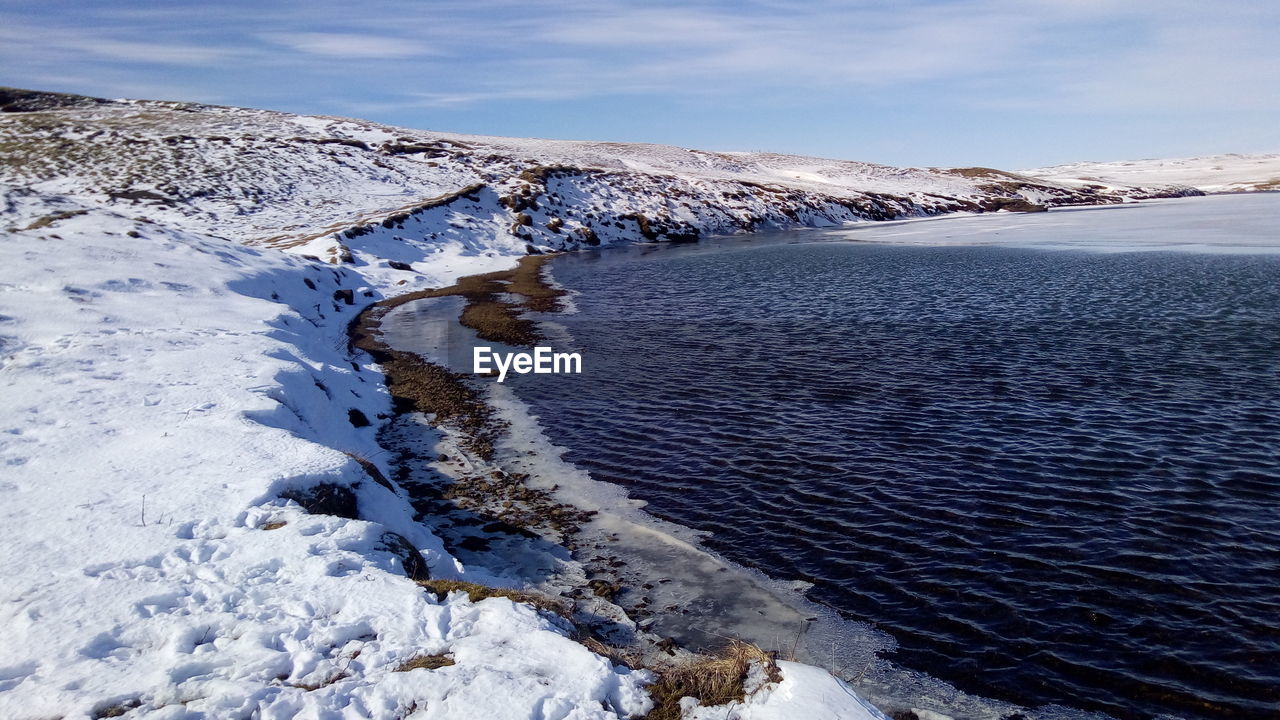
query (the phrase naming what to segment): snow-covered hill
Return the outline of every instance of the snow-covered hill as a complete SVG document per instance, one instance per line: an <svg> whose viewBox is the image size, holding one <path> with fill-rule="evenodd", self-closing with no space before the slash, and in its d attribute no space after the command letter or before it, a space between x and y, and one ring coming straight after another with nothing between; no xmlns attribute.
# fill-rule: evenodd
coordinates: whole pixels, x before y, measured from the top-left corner
<svg viewBox="0 0 1280 720"><path fill-rule="evenodd" d="M923 169L760 153L715 153L664 146L499 138L431 133L342 118L297 116L276 112L154 101L111 101L19 91L0 91L0 182L26 191L149 218L175 228L265 246L305 246L304 252L330 261L365 255L375 264L390 239L402 261L428 260L444 246L521 253L528 247L555 249L638 239L687 239L701 234L742 232L767 227L823 226L857 220L1062 205L1111 203L1196 192L1183 186L1117 187L1104 191L982 168ZM342 232L362 225L406 232L353 234Z"/></svg>
<svg viewBox="0 0 1280 720"><path fill-rule="evenodd" d="M472 602L463 593L437 599L406 576L505 582L452 558L394 484L375 432L391 409L386 388L370 357L346 347L346 326L364 304L413 289L448 284L461 275L505 268L528 251L906 216L1122 201L1195 192L1182 186L1089 188L986 169L912 169L766 154L710 153L669 147L491 138L421 132L344 119L166 102L108 100L0 89L0 572L6 581L0 593L0 717L248 717L617 718L646 712L649 674L612 663L570 639L571 629L556 618L498 597ZM845 686L822 671L783 664L781 683L752 697L741 717L788 717L786 708L805 707L805 717L873 717ZM409 670L406 661L445 655L452 664Z"/></svg>
<svg viewBox="0 0 1280 720"><path fill-rule="evenodd" d="M1227 154L1221 155L1173 159L1155 159L1109 162L1085 162L1021 171L1021 173L1057 183L1073 186L1096 184L1108 187L1131 185L1181 185L1194 187L1206 193L1269 191L1280 191L1280 154L1245 155Z"/></svg>

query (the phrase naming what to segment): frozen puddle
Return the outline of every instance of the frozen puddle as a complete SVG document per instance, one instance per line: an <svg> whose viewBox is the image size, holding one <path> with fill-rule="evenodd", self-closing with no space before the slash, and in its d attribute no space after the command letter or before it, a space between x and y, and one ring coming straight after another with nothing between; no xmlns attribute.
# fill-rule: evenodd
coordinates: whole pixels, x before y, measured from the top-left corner
<svg viewBox="0 0 1280 720"><path fill-rule="evenodd" d="M489 346L496 352L521 352L525 349L479 339L474 331L456 322L468 300L460 296L443 296L413 301L395 308L384 317L381 323L381 331L384 341L395 349L415 353L433 363L461 373L470 373L472 369L472 349L477 346Z"/></svg>
<svg viewBox="0 0 1280 720"><path fill-rule="evenodd" d="M1196 197L1147 201L1140 204L1056 208L1044 213L996 213L964 217L946 217L883 223L862 223L836 229L815 231L815 238L898 245L959 246L975 245L1108 252L1160 251L1257 254L1280 253L1277 230L1276 198L1274 193L1255 193L1208 198ZM1099 213L1105 213L1105 222L1099 222Z"/></svg>

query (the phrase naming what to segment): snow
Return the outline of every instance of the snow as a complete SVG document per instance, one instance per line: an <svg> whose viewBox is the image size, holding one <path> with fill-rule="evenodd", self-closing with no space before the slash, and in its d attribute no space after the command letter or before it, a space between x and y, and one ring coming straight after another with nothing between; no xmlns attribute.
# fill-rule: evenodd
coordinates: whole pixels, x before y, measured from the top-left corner
<svg viewBox="0 0 1280 720"><path fill-rule="evenodd" d="M40 230L11 233L0 245L3 421L0 438L4 496L0 561L6 581L0 611L5 628L0 717L85 716L117 703L140 704L134 715L150 717L344 715L435 718L622 717L645 711L647 675L611 665L569 638L563 623L501 598L472 603L459 594L440 602L406 578L398 557L384 548L385 532L399 533L419 549L436 577L468 577L398 495L372 481L347 453L377 458L374 427L354 428L346 416L353 407L373 419L390 408L380 376L344 350L342 334L356 307L334 302L332 292L366 283L354 272L168 229L95 210ZM279 494L325 482L355 488L362 520L308 514ZM438 670L393 671L415 655L450 653L457 664Z"/></svg>
<svg viewBox="0 0 1280 720"><path fill-rule="evenodd" d="M778 665L784 679L776 685L767 685L757 692L748 696L741 704L730 706L698 707L695 703L690 704L689 720L793 720L797 718L808 720L884 720L885 716L850 689L846 684L819 668L779 660Z"/></svg>
<svg viewBox="0 0 1280 720"><path fill-rule="evenodd" d="M1059 183L1078 185L1089 183L1098 183L1109 186L1136 185L1189 185L1209 193L1234 192L1270 189L1280 191L1280 154L1251 155L1227 154L1221 155L1171 159L1156 159L1110 162L1086 162L1019 171L1022 174Z"/></svg>

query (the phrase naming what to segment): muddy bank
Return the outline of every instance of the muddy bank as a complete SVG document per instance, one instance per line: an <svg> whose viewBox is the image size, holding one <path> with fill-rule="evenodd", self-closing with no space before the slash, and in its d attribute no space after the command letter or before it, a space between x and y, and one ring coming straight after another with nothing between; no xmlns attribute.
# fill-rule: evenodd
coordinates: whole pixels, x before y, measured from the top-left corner
<svg viewBox="0 0 1280 720"><path fill-rule="evenodd" d="M382 341L379 329L382 320L388 312L404 304L429 298L456 296L467 300L459 322L475 331L484 339L515 345L532 345L538 338L536 324L522 316L525 311L549 311L555 309L557 299L565 293L542 281L542 266L549 256L523 256L513 269L465 277L448 287L409 293L375 302L359 314L348 328L351 347L367 352L381 365L397 413L418 412L433 416L434 422L454 424L470 438L469 448L485 460L491 459L493 439L498 430L492 411L474 387L466 382L465 376L429 362L414 354L393 349ZM516 295L523 297L519 302L510 299Z"/></svg>
<svg viewBox="0 0 1280 720"><path fill-rule="evenodd" d="M394 349L383 341L379 326L387 313L405 304L430 298L459 297L466 300L459 322L475 331L481 338L511 345L533 345L539 338L535 322L524 318L525 311L553 312L564 292L544 281L541 268L550 255L521 257L512 269L459 278L455 285L388 298L369 306L350 324L350 346L367 352L381 365L397 416L421 412L434 427L446 426L456 432L463 450L474 454L479 463L467 462L467 458L435 458L473 468L493 461L494 441L505 427L466 374L454 372L412 353ZM548 492L524 486L523 477L492 466L487 472L460 473L448 486L429 493L429 499L444 501L431 508L443 512L446 504L489 516L487 528L522 532L551 531L565 542L589 514L553 500ZM397 435L394 425L386 434L400 460L399 480L406 480L410 472L408 464L425 460L418 451L395 442Z"/></svg>

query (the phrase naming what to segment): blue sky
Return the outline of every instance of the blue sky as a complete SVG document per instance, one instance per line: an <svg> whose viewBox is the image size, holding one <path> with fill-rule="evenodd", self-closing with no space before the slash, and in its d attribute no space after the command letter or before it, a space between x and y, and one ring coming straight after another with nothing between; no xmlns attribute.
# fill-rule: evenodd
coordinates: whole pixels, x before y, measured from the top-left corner
<svg viewBox="0 0 1280 720"><path fill-rule="evenodd" d="M982 165L1017 168L1072 161L1280 151L1280 3L1270 0L813 0L809 2L762 0L661 2L498 0L393 2L344 0L193 2L0 0L0 84L109 96L177 99L359 117L418 128L486 134L667 143L716 150L768 150L910 165Z"/></svg>

